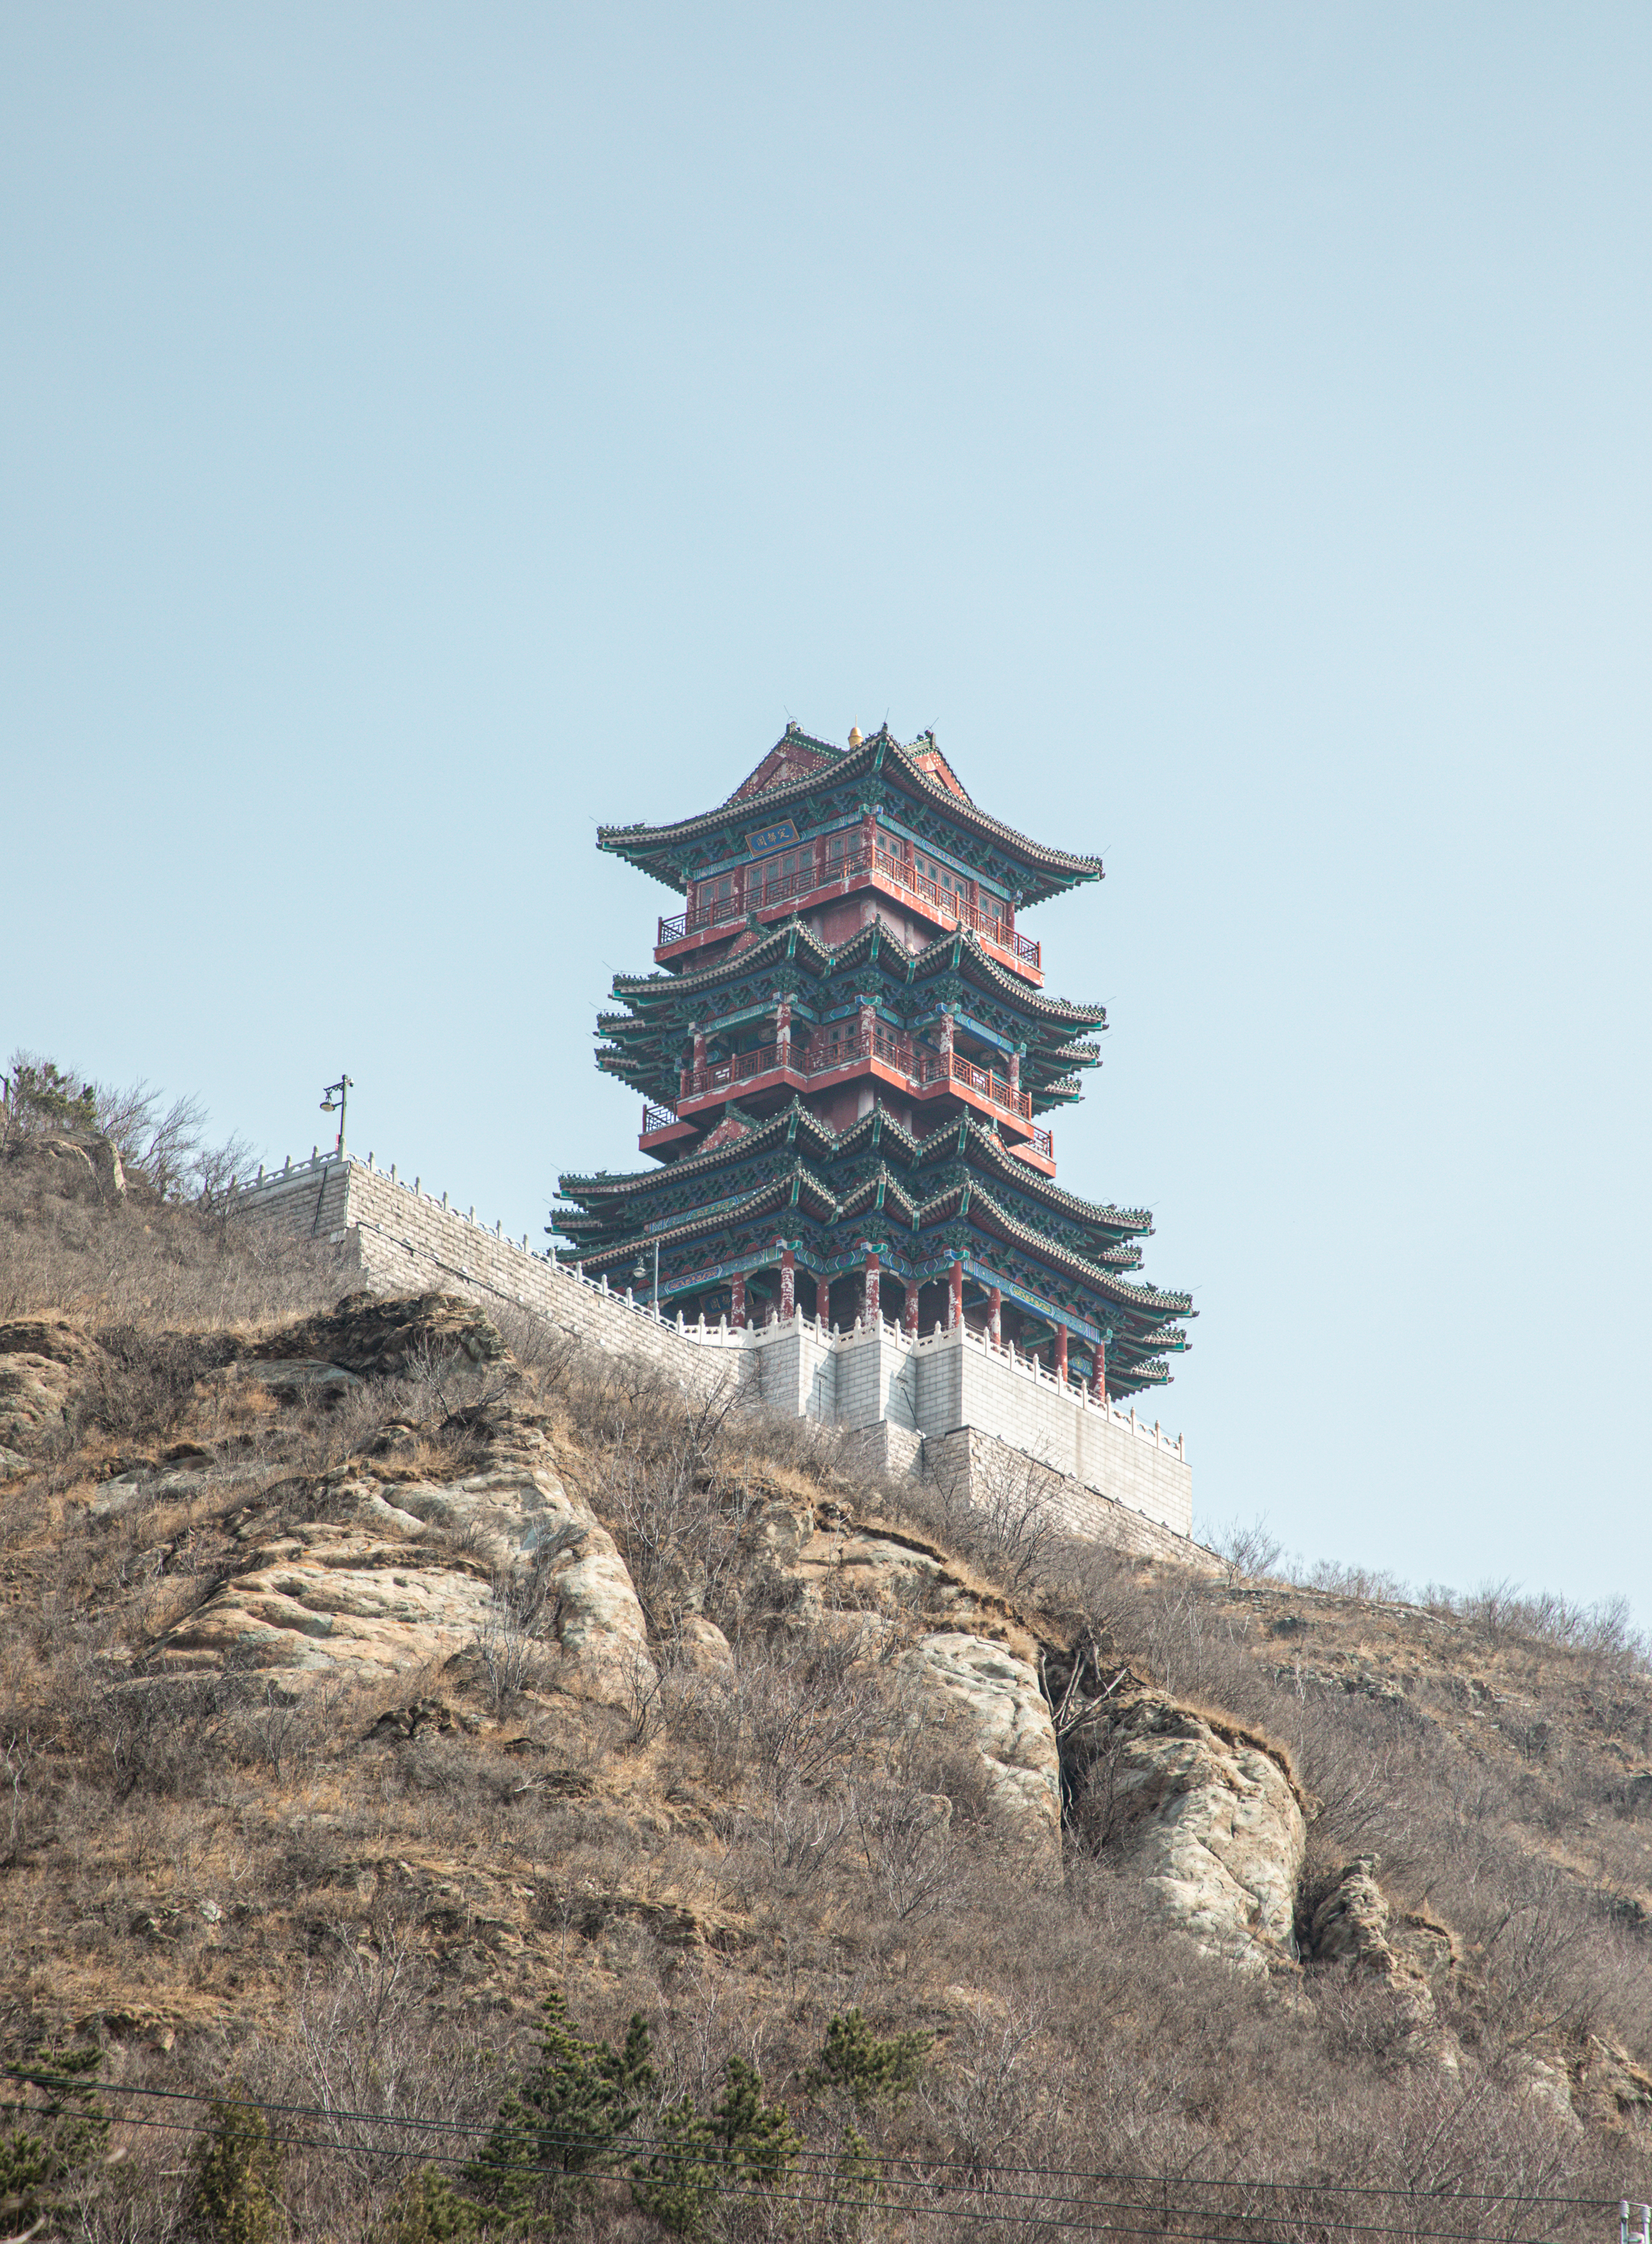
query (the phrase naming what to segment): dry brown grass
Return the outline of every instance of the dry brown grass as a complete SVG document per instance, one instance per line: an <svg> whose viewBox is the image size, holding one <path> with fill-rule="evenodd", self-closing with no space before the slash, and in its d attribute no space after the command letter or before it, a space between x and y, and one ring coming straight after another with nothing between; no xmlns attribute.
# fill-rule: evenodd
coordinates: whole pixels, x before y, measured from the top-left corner
<svg viewBox="0 0 1652 2244"><path fill-rule="evenodd" d="M794 2234L1055 2234L992 2196L991 2161L1444 2192L1512 2188L1511 2203L1473 2216L1485 2234L1599 2235L1593 2211L1533 2213L1531 2194L1647 2195L1642 2122L1604 2104L1564 2121L1534 2088L1535 2061L1585 2065L1591 2035L1645 2050L1647 1860L1649 1683L1609 1643L1556 1644L1511 1613L1422 1612L1307 1587L1183 1578L1096 1551L1021 1543L948 1514L944 1493L866 1480L828 1436L721 1409L695 1409L644 1372L513 1324L514 1364L414 1357L327 1407L225 1375L219 1331L246 1349L266 1281L195 1235L166 1294L155 1227L77 1245L76 1214L5 1296L41 1309L43 1270L115 1273L74 1298L130 1328L88 1384L58 1453L0 1497L0 2035L14 2054L47 2034L97 2034L119 2082L204 2090L237 2072L259 2094L482 2125L552 1987L589 2030L620 2038L633 2008L654 2022L662 2095L711 2093L731 2054L756 2063L817 2150L839 2144L844 2117L802 2087L828 2018L859 2004L880 2028L937 2036L920 2093L857 2121L873 2152L963 2161L947 2199L859 2218L792 2207ZM1038 1887L990 1827L972 1769L903 1724L899 1647L927 1617L766 1613L751 1599L745 1541L760 1506L779 1497L938 1549L982 1610L1045 1647L1055 1676L1081 1640L1290 1762L1315 1808L1311 1883L1374 1851L1392 1897L1452 1924L1460 1964L1440 1985L1442 2038L1420 2039L1386 1990L1316 1964L1260 1984L1239 1980L1169 1933L1106 1842L1074 1829L1060 1888ZM628 1554L664 1676L656 1701L630 1713L535 1686L491 1687L481 1661L296 1696L258 1676L151 1677L148 1647L246 1548L318 1501L327 1472L361 1457L383 1477L470 1470L525 1421L540 1426ZM281 2189L293 2235L321 2240L367 2234L401 2173L374 2129L334 2116L287 2153ZM129 2128L125 2160L83 2218L85 2236L180 2238L185 2207L174 2139ZM98 1521L84 1501L112 1464L193 1446L201 1480ZM688 1608L728 1623L738 1665L720 1680L677 1655ZM639 2214L607 2205L590 2234L657 2235ZM728 2207L729 2234L762 2233L773 2208ZM1293 2227L1325 2234L1330 2198ZM211 1287L239 1306L215 1328Z"/></svg>

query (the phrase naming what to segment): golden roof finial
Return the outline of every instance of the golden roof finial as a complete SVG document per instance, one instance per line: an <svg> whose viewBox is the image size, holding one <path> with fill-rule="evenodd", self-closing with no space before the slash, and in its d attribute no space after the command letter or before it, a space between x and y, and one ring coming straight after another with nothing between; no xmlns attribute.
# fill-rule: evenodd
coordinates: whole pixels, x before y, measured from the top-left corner
<svg viewBox="0 0 1652 2244"><path fill-rule="evenodd" d="M852 751L862 745L863 738L857 723L853 723L847 739L847 745Z"/></svg>

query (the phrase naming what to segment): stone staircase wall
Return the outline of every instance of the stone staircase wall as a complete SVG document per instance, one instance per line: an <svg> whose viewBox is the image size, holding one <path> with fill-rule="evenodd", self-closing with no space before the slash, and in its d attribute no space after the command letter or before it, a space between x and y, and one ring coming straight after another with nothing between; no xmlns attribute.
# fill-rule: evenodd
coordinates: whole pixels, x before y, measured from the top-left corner
<svg viewBox="0 0 1652 2244"><path fill-rule="evenodd" d="M866 1460L882 1471L956 1477L972 1500L988 1503L1032 1489L1064 1531L1190 1565L1211 1562L1191 1537L1191 1476L1182 1445L1113 1405L1104 1407L970 1331L914 1337L890 1325L834 1335L803 1315L759 1329L687 1327L558 1264L373 1162L320 1155L260 1178L235 1194L238 1214L280 1237L327 1240L367 1289L384 1292L459 1291L488 1304L511 1305L578 1339L651 1364L691 1392L706 1396L732 1383L776 1410L844 1427Z"/></svg>

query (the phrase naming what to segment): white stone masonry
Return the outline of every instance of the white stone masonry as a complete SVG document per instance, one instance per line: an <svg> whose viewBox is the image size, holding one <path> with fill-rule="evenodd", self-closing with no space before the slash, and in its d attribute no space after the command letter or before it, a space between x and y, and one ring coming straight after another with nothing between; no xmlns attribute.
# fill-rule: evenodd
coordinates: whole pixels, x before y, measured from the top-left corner
<svg viewBox="0 0 1652 2244"><path fill-rule="evenodd" d="M606 1348L644 1358L694 1391L708 1393L731 1378L775 1409L853 1430L875 1462L893 1471L946 1470L976 1483L1002 1477L1008 1466L1035 1467L1051 1511L1069 1531L1200 1562L1206 1554L1190 1542L1192 1482L1183 1442L1040 1366L967 1328L914 1338L891 1323L835 1333L799 1313L785 1322L738 1331L657 1316L648 1303L592 1281L483 1224L373 1161L320 1155L260 1177L233 1195L239 1217L283 1237L328 1240L373 1291L455 1290L518 1308Z"/></svg>

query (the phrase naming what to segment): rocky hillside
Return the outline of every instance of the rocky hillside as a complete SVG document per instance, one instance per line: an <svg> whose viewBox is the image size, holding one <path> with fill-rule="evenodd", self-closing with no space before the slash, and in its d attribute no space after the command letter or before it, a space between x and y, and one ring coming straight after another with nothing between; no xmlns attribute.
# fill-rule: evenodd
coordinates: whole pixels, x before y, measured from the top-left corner
<svg viewBox="0 0 1652 2244"><path fill-rule="evenodd" d="M1607 2235L1619 2195L1649 2193L1652 1680L1621 1631L1504 1597L1433 1607L1141 1563L961 1512L944 1490L866 1480L813 1430L720 1405L697 1410L643 1372L448 1298L331 1301L325 1261L255 1268L233 1237L171 1206L132 1208L64 1154L0 1201L12 1287L0 1333L2 2040L24 2108L0 2170L13 2230L105 2238L594 2234L1046 2235Z"/></svg>

